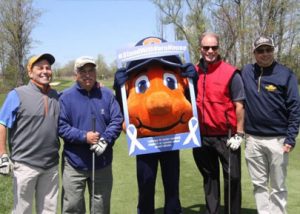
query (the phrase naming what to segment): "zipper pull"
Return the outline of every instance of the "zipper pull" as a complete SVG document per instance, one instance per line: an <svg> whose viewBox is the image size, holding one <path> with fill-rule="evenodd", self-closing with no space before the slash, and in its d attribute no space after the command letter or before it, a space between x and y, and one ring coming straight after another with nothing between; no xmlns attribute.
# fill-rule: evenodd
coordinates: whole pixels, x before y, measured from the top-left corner
<svg viewBox="0 0 300 214"><path fill-rule="evenodd" d="M263 69L264 68L260 67L261 72L259 77L258 80L258 93L260 93L261 81L261 80L263 73Z"/></svg>

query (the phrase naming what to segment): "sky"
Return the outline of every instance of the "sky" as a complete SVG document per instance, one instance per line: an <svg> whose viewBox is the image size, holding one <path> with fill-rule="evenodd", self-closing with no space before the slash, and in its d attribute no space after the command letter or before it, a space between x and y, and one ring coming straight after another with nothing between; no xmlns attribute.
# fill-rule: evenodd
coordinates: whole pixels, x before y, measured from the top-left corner
<svg viewBox="0 0 300 214"><path fill-rule="evenodd" d="M95 58L100 54L103 56L106 63L111 64L116 58L117 50L128 47L131 47L140 40L148 36L158 36L157 14L157 10L154 4L147 0L34 0L34 7L42 12L42 16L38 18L38 23L32 31L32 38L34 41L31 48L30 55L45 53L51 53L56 59L56 65L61 66L81 56L91 56ZM165 37L169 42L174 41L173 34L166 33Z"/></svg>

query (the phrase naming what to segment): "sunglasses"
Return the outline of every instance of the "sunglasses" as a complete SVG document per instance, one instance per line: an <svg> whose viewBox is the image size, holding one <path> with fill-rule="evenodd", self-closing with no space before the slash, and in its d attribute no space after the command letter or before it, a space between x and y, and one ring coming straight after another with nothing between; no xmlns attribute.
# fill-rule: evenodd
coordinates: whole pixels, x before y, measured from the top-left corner
<svg viewBox="0 0 300 214"><path fill-rule="evenodd" d="M202 46L202 49L205 51L207 51L211 49L214 51L218 50L219 46Z"/></svg>
<svg viewBox="0 0 300 214"><path fill-rule="evenodd" d="M259 48L255 50L256 53L261 54L266 53L270 53L274 51L274 48Z"/></svg>

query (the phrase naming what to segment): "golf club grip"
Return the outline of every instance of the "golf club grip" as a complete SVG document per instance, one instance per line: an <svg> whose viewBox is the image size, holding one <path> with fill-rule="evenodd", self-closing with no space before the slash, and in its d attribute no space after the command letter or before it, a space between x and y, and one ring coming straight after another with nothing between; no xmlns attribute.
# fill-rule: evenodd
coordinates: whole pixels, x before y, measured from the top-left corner
<svg viewBox="0 0 300 214"><path fill-rule="evenodd" d="M232 134L231 126L229 121L228 112L229 111L225 111L226 125L227 123L228 133L228 139L230 139Z"/></svg>
<svg viewBox="0 0 300 214"><path fill-rule="evenodd" d="M93 132L96 132L96 119L94 116L92 119L92 128Z"/></svg>
<svg viewBox="0 0 300 214"><path fill-rule="evenodd" d="M228 131L228 139L230 139L232 134L231 128L229 128Z"/></svg>

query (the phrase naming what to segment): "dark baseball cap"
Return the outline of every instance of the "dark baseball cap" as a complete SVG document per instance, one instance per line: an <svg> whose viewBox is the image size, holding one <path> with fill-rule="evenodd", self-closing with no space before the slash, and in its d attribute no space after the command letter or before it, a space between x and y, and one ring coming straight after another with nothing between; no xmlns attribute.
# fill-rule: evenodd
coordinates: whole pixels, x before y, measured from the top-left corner
<svg viewBox="0 0 300 214"><path fill-rule="evenodd" d="M137 60L132 61L127 63L126 68L126 72L130 72L142 69L152 63L153 63L157 62L170 67L181 67L182 63L182 62L179 56L175 55L168 55L166 56L156 57L143 59ZM139 41L135 46L142 46L154 44L158 44L163 43L168 41L158 37L149 36L151 37L147 37Z"/></svg>
<svg viewBox="0 0 300 214"><path fill-rule="evenodd" d="M263 45L265 45L269 46L274 47L274 43L272 39L269 37L263 36L261 36L256 39L255 40L253 44L253 46L254 50Z"/></svg>

